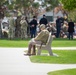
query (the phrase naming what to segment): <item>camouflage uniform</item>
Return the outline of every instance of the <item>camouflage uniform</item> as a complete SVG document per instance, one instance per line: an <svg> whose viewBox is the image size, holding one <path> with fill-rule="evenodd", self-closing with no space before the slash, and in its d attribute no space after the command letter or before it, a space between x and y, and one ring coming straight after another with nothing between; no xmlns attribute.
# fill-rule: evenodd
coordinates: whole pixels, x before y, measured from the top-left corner
<svg viewBox="0 0 76 75"><path fill-rule="evenodd" d="M15 32L15 36L19 38L21 35L21 27L20 23L21 17L19 15L16 20L16 25Z"/></svg>
<svg viewBox="0 0 76 75"><path fill-rule="evenodd" d="M20 22L21 26L21 36L22 40L23 38L27 38L27 27L28 25L25 19L26 18L22 18Z"/></svg>
<svg viewBox="0 0 76 75"><path fill-rule="evenodd" d="M0 38L2 38L2 33L1 22L1 18L0 20Z"/></svg>
<svg viewBox="0 0 76 75"><path fill-rule="evenodd" d="M7 36L11 39L15 37L15 21L13 17L10 17L9 20L9 36Z"/></svg>

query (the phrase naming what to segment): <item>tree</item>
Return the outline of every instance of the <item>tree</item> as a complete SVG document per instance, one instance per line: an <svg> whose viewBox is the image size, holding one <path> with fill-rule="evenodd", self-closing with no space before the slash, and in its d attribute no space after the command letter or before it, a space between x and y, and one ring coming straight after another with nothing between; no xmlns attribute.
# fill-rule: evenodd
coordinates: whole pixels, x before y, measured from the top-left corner
<svg viewBox="0 0 76 75"><path fill-rule="evenodd" d="M59 0L44 0L43 4L41 5L46 6L46 11L48 11L53 10L53 17L54 19L54 8L58 6L59 4Z"/></svg>
<svg viewBox="0 0 76 75"><path fill-rule="evenodd" d="M67 9L69 11L76 9L76 0L60 0L64 6L64 9Z"/></svg>
<svg viewBox="0 0 76 75"><path fill-rule="evenodd" d="M4 4L8 2L5 0L0 0L0 18L3 18L4 16L4 12L6 8L5 8Z"/></svg>
<svg viewBox="0 0 76 75"><path fill-rule="evenodd" d="M32 4L33 12L34 15L37 16L38 16L38 12L39 4L40 3L36 2Z"/></svg>
<svg viewBox="0 0 76 75"><path fill-rule="evenodd" d="M68 15L68 19L72 18L71 19L75 22L76 22L76 10L72 10L74 11L70 11Z"/></svg>
<svg viewBox="0 0 76 75"><path fill-rule="evenodd" d="M63 5L64 11L65 9L68 13L68 20L70 18L74 20L72 21L76 21L76 12L75 14L76 10L76 0L60 0Z"/></svg>

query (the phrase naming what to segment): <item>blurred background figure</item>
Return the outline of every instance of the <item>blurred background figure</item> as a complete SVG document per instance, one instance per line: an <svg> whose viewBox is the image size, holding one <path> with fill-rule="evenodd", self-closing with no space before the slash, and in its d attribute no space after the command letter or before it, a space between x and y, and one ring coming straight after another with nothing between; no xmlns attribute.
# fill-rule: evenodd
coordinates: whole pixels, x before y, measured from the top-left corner
<svg viewBox="0 0 76 75"><path fill-rule="evenodd" d="M15 35L18 39L21 35L21 25L20 24L21 16L17 16L17 18L15 22L16 22L15 31Z"/></svg>
<svg viewBox="0 0 76 75"><path fill-rule="evenodd" d="M36 33L37 25L37 21L36 16L33 16L33 20L31 20L30 25L30 30L31 38L34 38L35 37L37 32Z"/></svg>
<svg viewBox="0 0 76 75"><path fill-rule="evenodd" d="M48 23L48 22L45 15L43 15L43 18L41 18L39 23L40 25L43 24L46 26Z"/></svg>
<svg viewBox="0 0 76 75"><path fill-rule="evenodd" d="M76 22L74 27L75 35L76 37Z"/></svg>
<svg viewBox="0 0 76 75"><path fill-rule="evenodd" d="M57 34L56 32L56 37L59 38L60 36L61 26L62 26L64 21L62 17L57 16L56 24Z"/></svg>
<svg viewBox="0 0 76 75"><path fill-rule="evenodd" d="M2 32L1 23L2 19L0 19L0 38L2 38Z"/></svg>
<svg viewBox="0 0 76 75"><path fill-rule="evenodd" d="M1 22L2 34L2 38L8 38L9 26L9 24L8 19L5 15Z"/></svg>
<svg viewBox="0 0 76 75"><path fill-rule="evenodd" d="M61 17L57 16L56 25L57 33L56 34L56 38L59 38L60 34L61 26L59 19Z"/></svg>
<svg viewBox="0 0 76 75"><path fill-rule="evenodd" d="M69 35L68 36L69 40L72 39L73 39L73 35L74 29L74 23L71 18L70 21L68 23L68 29Z"/></svg>
<svg viewBox="0 0 76 75"><path fill-rule="evenodd" d="M12 14L9 19L9 31L8 38L11 39L15 38L15 24L14 15Z"/></svg>
<svg viewBox="0 0 76 75"><path fill-rule="evenodd" d="M29 21L27 17L25 17L25 19L27 23L28 27L27 25L27 35L29 38L30 34L30 28Z"/></svg>
<svg viewBox="0 0 76 75"><path fill-rule="evenodd" d="M20 23L21 25L21 39L27 38L27 29L28 25L26 19L25 21L25 16L22 16L21 19Z"/></svg>

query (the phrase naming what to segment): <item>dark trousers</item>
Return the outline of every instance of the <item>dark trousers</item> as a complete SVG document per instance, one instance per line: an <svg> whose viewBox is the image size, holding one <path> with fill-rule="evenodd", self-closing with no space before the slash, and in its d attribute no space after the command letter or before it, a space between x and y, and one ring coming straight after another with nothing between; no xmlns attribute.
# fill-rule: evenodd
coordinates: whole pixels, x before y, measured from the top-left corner
<svg viewBox="0 0 76 75"><path fill-rule="evenodd" d="M32 54L36 54L36 50L35 47L36 49L35 45L33 45L30 43L28 47L28 53L26 54L31 54L31 49L33 48Z"/></svg>
<svg viewBox="0 0 76 75"><path fill-rule="evenodd" d="M58 39L60 35L60 27L57 27L57 31L56 36Z"/></svg>
<svg viewBox="0 0 76 75"><path fill-rule="evenodd" d="M68 38L70 39L68 40L73 39L73 32L69 33Z"/></svg>
<svg viewBox="0 0 76 75"><path fill-rule="evenodd" d="M36 34L36 29L31 29L31 38L35 38Z"/></svg>

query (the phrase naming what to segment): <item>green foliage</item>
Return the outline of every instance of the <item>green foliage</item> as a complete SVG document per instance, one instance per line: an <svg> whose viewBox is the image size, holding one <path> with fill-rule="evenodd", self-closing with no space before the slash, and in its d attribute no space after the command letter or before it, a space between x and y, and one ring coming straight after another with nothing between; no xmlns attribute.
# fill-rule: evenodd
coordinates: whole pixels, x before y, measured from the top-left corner
<svg viewBox="0 0 76 75"><path fill-rule="evenodd" d="M55 9L53 8L59 5L59 0L44 0L43 4L41 5L46 6L46 10L48 11L52 9ZM49 5L49 6L48 7L48 5Z"/></svg>
<svg viewBox="0 0 76 75"><path fill-rule="evenodd" d="M68 16L69 20L71 18L75 23L76 21L76 10L72 10L74 11L70 11Z"/></svg>
<svg viewBox="0 0 76 75"><path fill-rule="evenodd" d="M9 4L8 0L0 0L0 5L4 5L4 4L8 6L9 9L13 9L17 6L19 8L24 7L28 7L34 2L30 0L13 0L11 4Z"/></svg>
<svg viewBox="0 0 76 75"><path fill-rule="evenodd" d="M61 0L61 1L64 6L64 8L70 11L76 9L76 0Z"/></svg>
<svg viewBox="0 0 76 75"><path fill-rule="evenodd" d="M0 0L0 6L1 6L6 2L8 1L4 0Z"/></svg>
<svg viewBox="0 0 76 75"><path fill-rule="evenodd" d="M33 3L29 0L16 0L15 3L17 5L20 7L28 7Z"/></svg>
<svg viewBox="0 0 76 75"><path fill-rule="evenodd" d="M38 8L39 7L39 3L37 2L36 2L31 5L35 8Z"/></svg>
<svg viewBox="0 0 76 75"><path fill-rule="evenodd" d="M50 3L52 8L58 6L59 4L59 0L49 0L48 3L49 5ZM48 0L46 0L46 1L47 1Z"/></svg>

